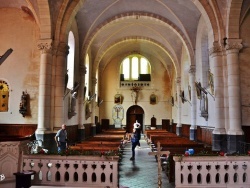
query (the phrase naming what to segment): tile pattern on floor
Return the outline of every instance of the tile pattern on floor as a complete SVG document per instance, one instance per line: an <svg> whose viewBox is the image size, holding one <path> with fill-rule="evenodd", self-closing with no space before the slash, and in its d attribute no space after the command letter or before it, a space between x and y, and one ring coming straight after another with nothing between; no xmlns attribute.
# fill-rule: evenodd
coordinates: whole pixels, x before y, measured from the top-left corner
<svg viewBox="0 0 250 188"><path fill-rule="evenodd" d="M155 157L148 155L148 154L151 150L148 145L144 139L143 135L140 141L141 145L141 149L137 148L135 150L135 161L130 161L131 153L132 155L131 147L131 143L127 143L123 150L123 156L121 161L119 164L119 187L122 188L157 188L158 186L157 179L158 181L158 172L157 163ZM174 184L168 182L167 176L166 176L165 172L162 172L162 188L175 188Z"/></svg>

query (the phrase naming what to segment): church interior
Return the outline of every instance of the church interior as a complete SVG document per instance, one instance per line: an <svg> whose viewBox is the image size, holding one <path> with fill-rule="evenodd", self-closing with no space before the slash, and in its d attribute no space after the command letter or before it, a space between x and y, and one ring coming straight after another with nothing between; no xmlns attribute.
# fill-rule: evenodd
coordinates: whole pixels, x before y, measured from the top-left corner
<svg viewBox="0 0 250 188"><path fill-rule="evenodd" d="M0 0L0 105L0 144L2 148L10 146L5 143L15 141L21 142L28 139L38 140L38 146L56 152L55 135L63 124L67 125L68 141L72 146L110 130L116 130L124 133L132 133L134 124L137 120L141 125L141 131L145 138L150 138L150 131L159 131L157 138L163 131L176 135L172 139L177 143L178 137L205 145L212 153L221 152L231 155L238 154L248 154L250 137L246 136L250 133L250 67L247 63L250 58L250 0L71 0ZM4 173L8 159L17 154L7 154L10 150L0 149L0 174ZM13 169L8 172L12 179ZM107 141L112 140L111 135Z"/></svg>

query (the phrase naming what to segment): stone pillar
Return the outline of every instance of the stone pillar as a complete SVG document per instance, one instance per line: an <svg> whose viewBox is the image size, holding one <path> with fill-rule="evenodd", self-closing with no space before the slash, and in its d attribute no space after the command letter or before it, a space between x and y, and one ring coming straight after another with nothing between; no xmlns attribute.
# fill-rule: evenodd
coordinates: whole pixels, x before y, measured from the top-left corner
<svg viewBox="0 0 250 188"><path fill-rule="evenodd" d="M85 111L84 106L86 98L85 99L86 95L85 90L86 90L85 85L85 77L87 70L85 65L81 65L80 68L80 73L79 73L81 77L80 78L80 82L79 95L79 113L78 111L79 117L78 134L78 141L81 141L85 139L85 129L84 125Z"/></svg>
<svg viewBox="0 0 250 188"><path fill-rule="evenodd" d="M94 136L96 135L96 131L95 116L96 111L95 113L95 111L96 107L95 109L96 103L96 97L97 97L95 92L96 92L97 79L96 77L92 77L92 90L93 96L95 93L95 96L93 100L91 102L91 106L92 110L90 111L92 111L91 118L91 122L93 122L92 125L92 135ZM94 75L96 75L95 72ZM120 127L121 129L121 126Z"/></svg>
<svg viewBox="0 0 250 188"><path fill-rule="evenodd" d="M38 107L38 126L36 132L35 132L37 141L38 140L43 140L41 141L43 142L38 144L46 148L47 148L50 142L52 135L51 137L52 132L50 124L51 104L51 90L52 68L52 42L51 38L46 40L40 40L38 43L38 48L41 52L40 61L40 65L39 86Z"/></svg>
<svg viewBox="0 0 250 188"><path fill-rule="evenodd" d="M170 122L169 126L169 130L168 128L167 131L172 132L173 130L172 124L172 120L173 112L172 112L174 107L175 107L172 103L172 97L171 97L170 101L169 105L170 104L169 118L169 122Z"/></svg>
<svg viewBox="0 0 250 188"><path fill-rule="evenodd" d="M238 57L240 49L243 47L241 43L243 41L240 39L229 39L228 38L226 47L228 75L228 93L229 115L229 122L230 126L228 131L227 132L228 141L227 146L227 152L229 153L233 153L239 151L239 146L238 141L242 140L244 134L241 127L241 111L240 90L240 82L239 61L239 57Z"/></svg>
<svg viewBox="0 0 250 188"><path fill-rule="evenodd" d="M181 79L179 76L176 80L177 88L177 99L178 105L177 116L177 120L176 133L178 136L182 136L182 131L181 116L181 105L182 105L180 96L181 92Z"/></svg>
<svg viewBox="0 0 250 188"><path fill-rule="evenodd" d="M195 74L196 70L195 69L195 65L191 65L190 67L189 74L189 78L191 90L191 119L190 136L190 140L195 140L196 142L197 138L197 134L196 117L196 95L195 78Z"/></svg>
<svg viewBox="0 0 250 188"><path fill-rule="evenodd" d="M212 150L217 151L225 151L226 149L226 135L224 117L224 97L223 90L224 92L223 85L224 87L223 78L223 59L222 48L219 43L215 42L213 47L210 49L210 53L211 59L214 62L210 63L214 65L213 69L214 71L214 84L215 102L214 117L215 127L212 134Z"/></svg>
<svg viewBox="0 0 250 188"><path fill-rule="evenodd" d="M69 46L65 43L61 43L57 46L56 53L56 62L55 81L55 87L54 85L55 91L55 101L54 106L55 104L54 111L55 109L54 118L54 131L56 131L60 129L62 124L66 122L65 121L68 116L68 111L66 112L64 111L69 109L65 107L68 106L67 97L67 95L64 99L65 92L64 94L65 87L65 79L67 64L67 56L69 52Z"/></svg>

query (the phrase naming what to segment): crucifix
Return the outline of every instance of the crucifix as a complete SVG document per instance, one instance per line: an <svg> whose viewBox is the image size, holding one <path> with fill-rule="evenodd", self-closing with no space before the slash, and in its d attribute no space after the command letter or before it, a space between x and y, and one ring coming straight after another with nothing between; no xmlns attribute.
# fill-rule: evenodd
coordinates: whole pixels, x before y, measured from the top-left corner
<svg viewBox="0 0 250 188"><path fill-rule="evenodd" d="M160 157L164 154L168 155L171 153L168 151L161 151L162 148L160 147L160 143L158 140L157 145L157 151L147 153L150 155L152 155L157 156L158 168L158 188L161 188L162 181L161 178L162 180L161 175L162 171L161 164L161 159Z"/></svg>

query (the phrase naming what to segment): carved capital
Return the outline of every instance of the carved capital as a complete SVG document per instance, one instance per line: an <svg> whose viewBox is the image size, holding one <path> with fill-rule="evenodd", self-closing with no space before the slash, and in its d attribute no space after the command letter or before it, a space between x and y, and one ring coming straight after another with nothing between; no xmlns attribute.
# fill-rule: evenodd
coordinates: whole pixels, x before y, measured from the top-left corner
<svg viewBox="0 0 250 188"><path fill-rule="evenodd" d="M87 67L85 65L81 65L80 68L81 73L84 75L87 73Z"/></svg>
<svg viewBox="0 0 250 188"><path fill-rule="evenodd" d="M67 56L69 53L69 47L66 43L62 42L60 42L57 47L56 54L62 56Z"/></svg>
<svg viewBox="0 0 250 188"><path fill-rule="evenodd" d="M221 44L218 42L214 42L213 45L214 46L209 49L209 55L212 56L218 55L221 54L222 50L223 49Z"/></svg>
<svg viewBox="0 0 250 188"><path fill-rule="evenodd" d="M95 85L97 84L97 80L94 76L92 79L92 84Z"/></svg>
<svg viewBox="0 0 250 188"><path fill-rule="evenodd" d="M190 74L194 74L196 71L196 66L195 65L191 65L189 71Z"/></svg>
<svg viewBox="0 0 250 188"><path fill-rule="evenodd" d="M242 40L240 39L228 39L227 42L226 47L225 47L227 51L227 53L238 53L243 46L241 43L242 43Z"/></svg>
<svg viewBox="0 0 250 188"><path fill-rule="evenodd" d="M39 40L37 44L38 49L43 53L51 53L52 51L52 46L53 42L52 39L45 39L47 40L43 39L45 40Z"/></svg>
<svg viewBox="0 0 250 188"><path fill-rule="evenodd" d="M180 85L181 83L181 77L177 77L176 80L177 85Z"/></svg>

